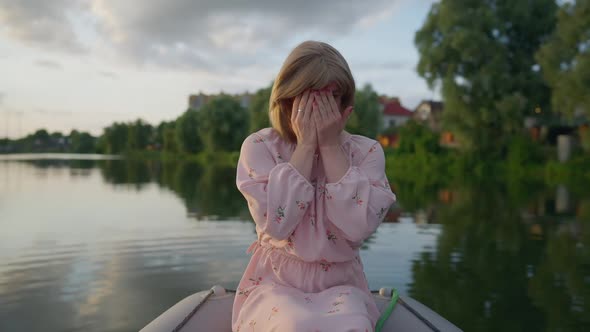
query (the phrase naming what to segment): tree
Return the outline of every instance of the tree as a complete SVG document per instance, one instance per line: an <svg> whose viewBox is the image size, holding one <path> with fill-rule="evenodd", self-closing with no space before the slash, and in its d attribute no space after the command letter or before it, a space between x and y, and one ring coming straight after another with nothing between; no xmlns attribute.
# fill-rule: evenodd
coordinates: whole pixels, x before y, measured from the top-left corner
<svg viewBox="0 0 590 332"><path fill-rule="evenodd" d="M162 146L164 151L169 152L179 152L179 144L177 139L176 130L176 122L171 122L165 124L163 128L162 137Z"/></svg>
<svg viewBox="0 0 590 332"><path fill-rule="evenodd" d="M76 130L72 130L69 136L70 142L70 150L74 153L91 153L95 152L96 148L95 147L95 143L96 139L87 132L79 132Z"/></svg>
<svg viewBox="0 0 590 332"><path fill-rule="evenodd" d="M146 148L150 141L152 134L153 129L151 125L147 123L140 119L137 119L134 123L129 124L128 128L129 132L128 135L127 148L130 150L142 150Z"/></svg>
<svg viewBox="0 0 590 332"><path fill-rule="evenodd" d="M558 112L573 116L578 109L590 117L590 0L577 0L577 1L565 3L560 9L557 16L557 26L552 36L541 48L535 56L541 65L543 75L546 81L551 88L551 98L553 109Z"/></svg>
<svg viewBox="0 0 590 332"><path fill-rule="evenodd" d="M207 150L214 151L238 151L248 132L248 115L246 111L233 97L226 95L221 95L214 98L200 109L199 134Z"/></svg>
<svg viewBox="0 0 590 332"><path fill-rule="evenodd" d="M501 0L489 1L457 0L443 0L432 5L426 21L414 37L420 56L417 69L419 74L426 79L430 87L440 84L445 105L443 116L443 125L454 132L465 148L481 152L498 152L503 154L510 134L521 131L524 115L534 114L536 107L549 111L549 90L543 81L534 57L535 53L554 29L556 5L554 0L522 1Z"/></svg>
<svg viewBox="0 0 590 332"><path fill-rule="evenodd" d="M202 142L199 133L200 111L189 109L176 120L176 140L179 150L186 153L199 153L202 149Z"/></svg>
<svg viewBox="0 0 590 332"><path fill-rule="evenodd" d="M103 137L104 142L101 142L101 149L103 153L112 154L118 154L124 152L127 146L128 132L128 124L115 122L111 126L104 128Z"/></svg>
<svg viewBox="0 0 590 332"><path fill-rule="evenodd" d="M363 135L375 139L381 130L382 116L379 104L379 98L377 93L373 89L371 84L366 83L362 89L355 92L354 110L347 123L346 128L350 133ZM347 107L349 105L342 105L343 107Z"/></svg>
<svg viewBox="0 0 590 332"><path fill-rule="evenodd" d="M260 129L270 127L269 110L269 103L272 87L274 83L273 81L269 87L258 90L251 100L248 110L250 123L250 132L254 132Z"/></svg>

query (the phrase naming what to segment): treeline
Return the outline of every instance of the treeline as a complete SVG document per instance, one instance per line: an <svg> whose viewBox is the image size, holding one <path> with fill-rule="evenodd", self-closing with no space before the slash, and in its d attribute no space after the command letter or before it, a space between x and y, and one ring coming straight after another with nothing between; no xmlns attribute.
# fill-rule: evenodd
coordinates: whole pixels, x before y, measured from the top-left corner
<svg viewBox="0 0 590 332"><path fill-rule="evenodd" d="M171 121L164 121L154 126L141 119L130 122L116 122L105 128L99 137L94 137L88 133L73 131L67 137L58 132L49 134L44 128L19 140L0 140L0 152L10 153L31 152L61 152L82 153L125 154L144 151L160 151L168 153L196 154L203 151L230 152L239 151L242 142L249 133L270 126L268 111L270 95L273 82L271 85L256 92L250 102L249 107L245 108L231 95L221 94L213 98L199 109L188 109L177 118ZM375 137L381 132L381 114L379 107L378 95L369 83L355 93L355 111L349 120L347 128L350 132Z"/></svg>

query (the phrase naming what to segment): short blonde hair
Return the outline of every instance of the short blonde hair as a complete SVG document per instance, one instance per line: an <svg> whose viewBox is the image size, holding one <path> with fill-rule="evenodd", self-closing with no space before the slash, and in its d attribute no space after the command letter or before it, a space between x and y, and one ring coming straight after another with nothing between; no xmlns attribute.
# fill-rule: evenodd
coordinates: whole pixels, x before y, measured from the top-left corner
<svg viewBox="0 0 590 332"><path fill-rule="evenodd" d="M301 43L292 50L283 64L272 87L269 103L269 116L272 127L286 140L292 143L296 143L296 136L291 127L291 119L292 105L295 97L308 89L320 89L333 82L337 85L341 96L341 112L348 106L354 104L355 82L349 67L343 56L332 46L323 42L309 40Z"/></svg>

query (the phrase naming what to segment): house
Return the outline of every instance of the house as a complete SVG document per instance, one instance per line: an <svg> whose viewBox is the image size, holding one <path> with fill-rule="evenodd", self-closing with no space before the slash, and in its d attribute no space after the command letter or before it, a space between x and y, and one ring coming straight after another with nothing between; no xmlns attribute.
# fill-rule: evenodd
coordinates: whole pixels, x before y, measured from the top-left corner
<svg viewBox="0 0 590 332"><path fill-rule="evenodd" d="M385 133L377 137L378 141L385 147L397 147L399 142L399 136L394 128L402 126L410 119L413 117L413 112L402 106L400 100L396 97L391 98L386 96L379 96L379 106L382 113L382 128L385 129Z"/></svg>
<svg viewBox="0 0 590 332"><path fill-rule="evenodd" d="M380 98L380 107L382 111L383 117L383 128L386 128L400 126L404 124L413 117L413 112L406 108L402 106L400 101L398 97L390 98L384 96Z"/></svg>
<svg viewBox="0 0 590 332"><path fill-rule="evenodd" d="M413 114L416 121L421 122L425 122L432 130L437 132L441 131L441 117L444 107L443 103L431 100L422 100L416 108Z"/></svg>

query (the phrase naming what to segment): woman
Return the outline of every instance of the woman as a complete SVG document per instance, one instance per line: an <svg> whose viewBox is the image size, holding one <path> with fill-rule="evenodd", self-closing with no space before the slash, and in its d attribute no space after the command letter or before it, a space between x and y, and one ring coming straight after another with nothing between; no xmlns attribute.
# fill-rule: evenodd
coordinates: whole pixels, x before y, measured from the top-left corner
<svg viewBox="0 0 590 332"><path fill-rule="evenodd" d="M253 133L243 142L238 163L236 185L246 199L255 224L258 238L248 249L252 256L238 287L233 306L232 331L372 331L379 317L379 312L369 290L359 253L362 242L377 229L396 196L391 191L385 173L385 161L382 147L375 140L359 135L352 135L343 130L353 110L355 83L347 63L337 50L324 42L306 41L297 46L286 59L273 85L270 100L270 117L272 126Z"/></svg>

